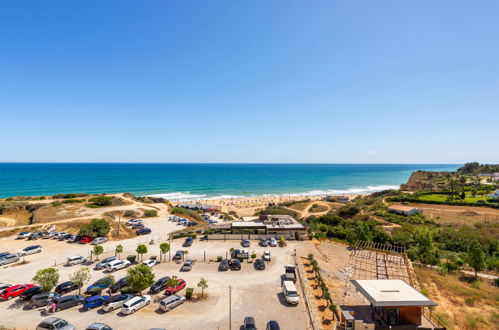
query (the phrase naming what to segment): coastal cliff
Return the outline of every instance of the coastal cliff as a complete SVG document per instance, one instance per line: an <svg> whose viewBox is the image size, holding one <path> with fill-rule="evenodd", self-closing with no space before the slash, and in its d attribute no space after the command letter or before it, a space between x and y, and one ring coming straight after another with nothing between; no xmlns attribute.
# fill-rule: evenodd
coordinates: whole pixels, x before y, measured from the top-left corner
<svg viewBox="0 0 499 330"><path fill-rule="evenodd" d="M443 188L445 184L445 172L419 171L417 171L412 173L406 184L400 184L400 190L405 191L422 191L420 190L429 191L435 191L439 190Z"/></svg>

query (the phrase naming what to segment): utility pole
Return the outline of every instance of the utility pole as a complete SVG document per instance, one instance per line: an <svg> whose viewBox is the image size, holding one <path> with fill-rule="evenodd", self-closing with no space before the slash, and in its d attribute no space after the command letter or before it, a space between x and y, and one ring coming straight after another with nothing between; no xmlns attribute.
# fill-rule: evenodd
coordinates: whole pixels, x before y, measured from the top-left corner
<svg viewBox="0 0 499 330"><path fill-rule="evenodd" d="M118 222L118 228L117 233L119 239L120 233L120 228L121 218L121 214L122 213L118 214L119 221Z"/></svg>
<svg viewBox="0 0 499 330"><path fill-rule="evenodd" d="M171 260L171 250L172 244L171 246L172 240L172 235L170 232L169 237L169 242L170 246L169 253L169 263Z"/></svg>
<svg viewBox="0 0 499 330"><path fill-rule="evenodd" d="M229 330L231 330L231 295L232 289L230 285L229 286Z"/></svg>

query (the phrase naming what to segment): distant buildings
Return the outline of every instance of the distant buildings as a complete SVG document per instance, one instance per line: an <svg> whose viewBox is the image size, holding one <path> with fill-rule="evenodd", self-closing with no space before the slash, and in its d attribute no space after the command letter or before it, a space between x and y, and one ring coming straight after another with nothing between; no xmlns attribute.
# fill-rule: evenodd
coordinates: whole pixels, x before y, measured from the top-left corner
<svg viewBox="0 0 499 330"><path fill-rule="evenodd" d="M176 206L192 210L201 210L204 212L217 211L221 208L219 206L213 205L204 204L194 203L182 203L184 204L179 204Z"/></svg>
<svg viewBox="0 0 499 330"><path fill-rule="evenodd" d="M404 215L406 216L411 215L417 213L423 213L423 211L424 210L413 207L399 204L398 205L394 205L387 208L388 212Z"/></svg>

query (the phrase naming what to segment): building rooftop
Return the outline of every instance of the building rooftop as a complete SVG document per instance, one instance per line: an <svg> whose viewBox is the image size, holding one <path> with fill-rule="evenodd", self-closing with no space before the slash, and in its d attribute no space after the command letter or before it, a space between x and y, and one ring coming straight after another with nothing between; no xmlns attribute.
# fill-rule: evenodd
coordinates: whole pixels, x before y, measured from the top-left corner
<svg viewBox="0 0 499 330"><path fill-rule="evenodd" d="M369 301L373 305L378 307L389 306L436 306L437 304L403 281L398 279L392 280L350 280L353 284Z"/></svg>
<svg viewBox="0 0 499 330"><path fill-rule="evenodd" d="M234 221L231 223L233 228L245 228L252 227L265 228L266 226L266 225L260 222L250 221Z"/></svg>

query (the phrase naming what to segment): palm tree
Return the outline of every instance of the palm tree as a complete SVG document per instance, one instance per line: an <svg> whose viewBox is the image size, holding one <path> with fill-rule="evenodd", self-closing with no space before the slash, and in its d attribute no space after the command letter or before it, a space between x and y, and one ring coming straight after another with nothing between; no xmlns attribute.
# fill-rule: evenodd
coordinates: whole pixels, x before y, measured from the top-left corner
<svg viewBox="0 0 499 330"><path fill-rule="evenodd" d="M123 251L123 246L120 244L116 246L115 251L115 256L118 256L118 259Z"/></svg>
<svg viewBox="0 0 499 330"><path fill-rule="evenodd" d="M184 252L184 262L187 258L187 255L190 253L188 252L190 251L186 250Z"/></svg>
<svg viewBox="0 0 499 330"><path fill-rule="evenodd" d="M465 196L465 187L467 180L468 179L464 176L460 176L459 179L458 179L461 186L462 196L466 197Z"/></svg>
<svg viewBox="0 0 499 330"><path fill-rule="evenodd" d="M204 289L208 288L207 280L206 280L202 277L197 285L199 287L202 289L202 298L204 295Z"/></svg>
<svg viewBox="0 0 499 330"><path fill-rule="evenodd" d="M170 250L170 244L168 243L163 243L159 245L160 249L160 260L161 258L161 253L164 257Z"/></svg>
<svg viewBox="0 0 499 330"><path fill-rule="evenodd" d="M171 287L175 287L177 286L179 281L177 276L173 275L175 276L173 276L169 279L168 280L166 284L167 284L167 286Z"/></svg>

